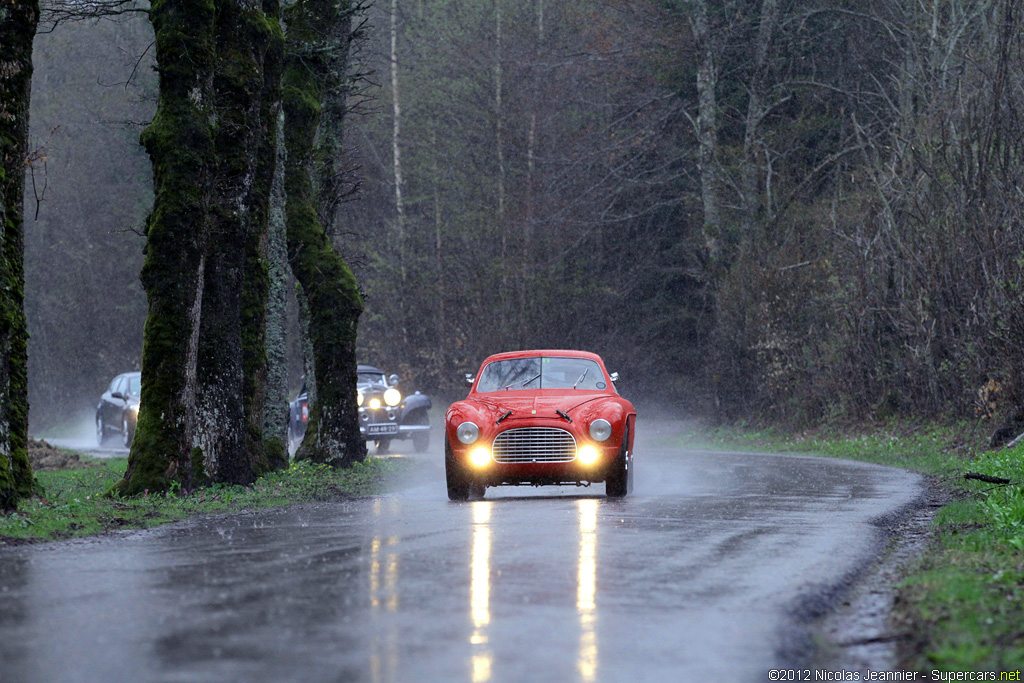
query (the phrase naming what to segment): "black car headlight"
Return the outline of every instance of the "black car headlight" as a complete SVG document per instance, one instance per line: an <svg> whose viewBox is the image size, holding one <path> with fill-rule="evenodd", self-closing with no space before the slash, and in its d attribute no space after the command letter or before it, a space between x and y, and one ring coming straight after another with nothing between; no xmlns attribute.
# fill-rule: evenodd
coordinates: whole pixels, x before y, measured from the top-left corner
<svg viewBox="0 0 1024 683"><path fill-rule="evenodd" d="M598 442L602 442L608 439L611 435L612 430L609 421L602 419L592 421L589 427L589 431L591 438Z"/></svg>

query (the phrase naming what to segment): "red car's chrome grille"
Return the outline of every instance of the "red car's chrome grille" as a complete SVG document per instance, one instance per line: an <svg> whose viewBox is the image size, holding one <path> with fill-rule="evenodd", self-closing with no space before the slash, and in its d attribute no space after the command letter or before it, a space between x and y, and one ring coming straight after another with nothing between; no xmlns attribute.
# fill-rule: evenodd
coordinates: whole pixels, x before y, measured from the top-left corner
<svg viewBox="0 0 1024 683"><path fill-rule="evenodd" d="M501 463L563 462L573 461L576 457L576 443L573 435L563 429L544 427L528 427L508 430L499 434L494 441L492 452L494 461Z"/></svg>

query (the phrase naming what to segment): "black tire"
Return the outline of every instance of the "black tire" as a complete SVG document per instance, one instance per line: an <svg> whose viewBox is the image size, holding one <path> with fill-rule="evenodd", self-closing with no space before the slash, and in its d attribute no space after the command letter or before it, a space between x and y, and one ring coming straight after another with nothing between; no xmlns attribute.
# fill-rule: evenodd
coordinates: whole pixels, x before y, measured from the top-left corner
<svg viewBox="0 0 1024 683"><path fill-rule="evenodd" d="M130 448L134 435L134 425L130 424L127 417L122 417L122 443L125 448Z"/></svg>
<svg viewBox="0 0 1024 683"><path fill-rule="evenodd" d="M422 432L413 432L412 437L413 444L415 452L424 452L429 448L430 436L430 431L424 431ZM429 425L429 419L426 410L415 410L405 421L406 424L415 425Z"/></svg>
<svg viewBox="0 0 1024 683"><path fill-rule="evenodd" d="M453 501L465 501L469 499L471 486L470 482L468 482L462 469L455 460L449 444L446 439L445 448L445 467L448 498Z"/></svg>
<svg viewBox="0 0 1024 683"><path fill-rule="evenodd" d="M96 424L97 446L101 448L105 447L108 438L106 434L106 427L102 417L97 414L96 420Z"/></svg>
<svg viewBox="0 0 1024 683"><path fill-rule="evenodd" d="M624 497L633 491L633 468L629 466L631 458L627 458L628 452L629 434L628 425L623 436L622 446L606 478L605 484L606 496L614 498Z"/></svg>
<svg viewBox="0 0 1024 683"><path fill-rule="evenodd" d="M376 452L382 454L387 452L390 446L391 440L390 438L382 438L376 440Z"/></svg>

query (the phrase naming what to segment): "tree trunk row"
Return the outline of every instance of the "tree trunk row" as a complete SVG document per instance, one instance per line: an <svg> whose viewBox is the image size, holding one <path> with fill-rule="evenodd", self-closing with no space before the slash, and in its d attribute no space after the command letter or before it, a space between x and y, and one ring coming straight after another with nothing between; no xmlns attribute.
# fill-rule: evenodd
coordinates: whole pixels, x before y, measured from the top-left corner
<svg viewBox="0 0 1024 683"><path fill-rule="evenodd" d="M354 278L330 245L317 208L337 203L329 171L320 184L330 196L317 203L313 178L320 157L340 154L340 113L329 131L321 127L321 113L344 108L330 99L343 97L352 10L329 2L299 2L288 10L289 36L282 33L280 4L274 0L156 0L150 14L155 31L160 93L157 115L142 137L153 163L156 197L148 225L143 283L150 303L143 348L141 409L126 476L115 490L128 496L177 484L187 489L208 481L247 484L269 469L287 464L286 437L276 420L287 420L283 405L268 405L268 394L282 401L281 371L268 374L268 303L271 297L271 244L279 258L285 241L291 268L309 297L314 358L321 388L301 455L337 465L348 464L366 454L356 419L354 341L360 301ZM282 239L279 210L276 234L270 231L275 182L285 205L286 241ZM280 317L283 277L276 263L273 315ZM284 117L284 173L278 172L280 112ZM273 357L280 358L281 340L274 340Z"/></svg>

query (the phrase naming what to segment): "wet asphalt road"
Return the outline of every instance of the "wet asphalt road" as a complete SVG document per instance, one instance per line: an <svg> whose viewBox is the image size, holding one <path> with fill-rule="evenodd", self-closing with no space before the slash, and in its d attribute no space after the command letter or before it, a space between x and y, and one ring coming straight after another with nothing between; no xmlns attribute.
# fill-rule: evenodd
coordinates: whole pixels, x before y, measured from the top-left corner
<svg viewBox="0 0 1024 683"><path fill-rule="evenodd" d="M684 452L672 445L677 423L638 423L636 494L623 500L605 500L601 484L592 488L488 489L485 501L450 503L445 496L439 444L419 480L394 496L206 520L105 538L0 550L0 682L59 681L660 681L765 681L767 670L805 652L810 641L798 613L881 549L882 535L870 521L910 502L921 492L917 475L863 464L793 456Z"/></svg>

